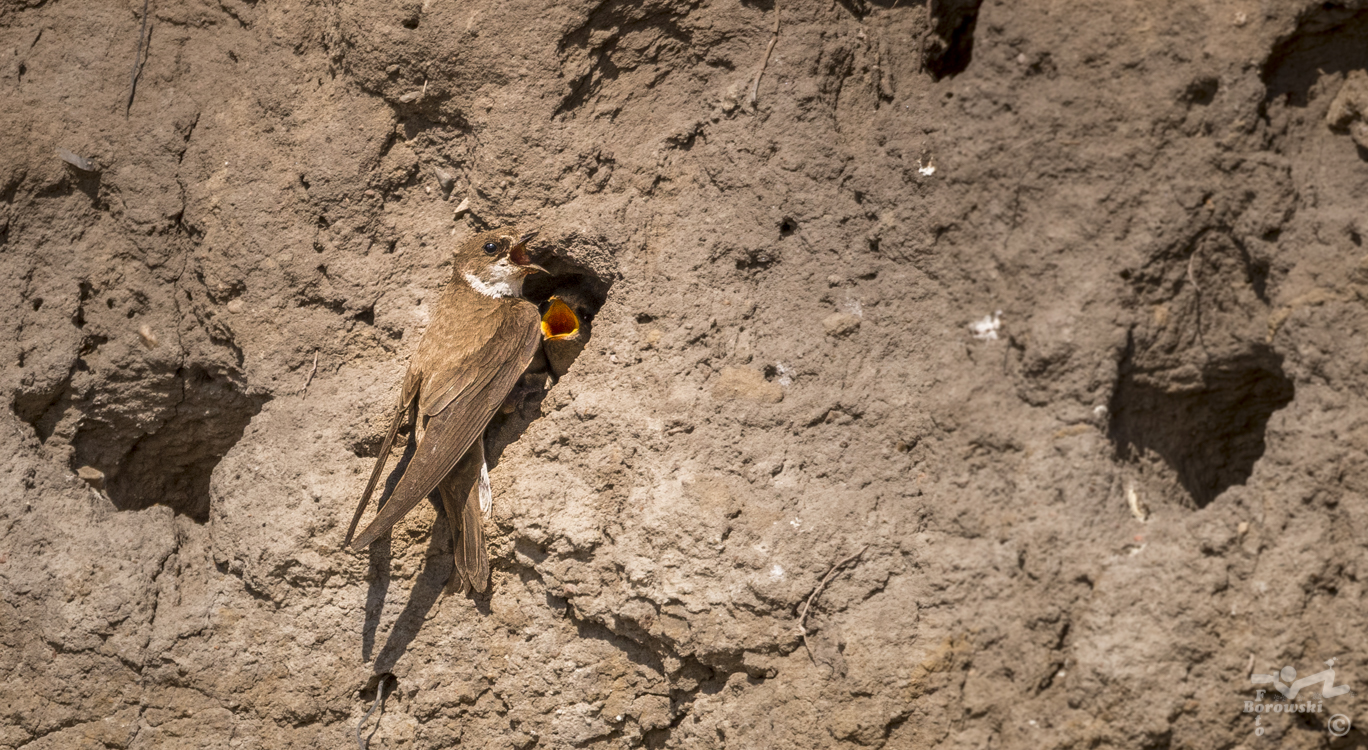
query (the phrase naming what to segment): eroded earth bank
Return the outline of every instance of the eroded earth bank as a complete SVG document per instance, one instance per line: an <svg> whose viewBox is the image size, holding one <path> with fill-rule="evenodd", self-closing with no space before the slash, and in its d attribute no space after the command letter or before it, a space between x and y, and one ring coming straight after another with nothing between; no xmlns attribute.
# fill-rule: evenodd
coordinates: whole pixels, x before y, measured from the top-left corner
<svg viewBox="0 0 1368 750"><path fill-rule="evenodd" d="M1368 721L1368 614L1363 601L1368 513L1368 256L1368 75L1368 2L1016 3L993 0L782 2L152 0L140 59L141 1L7 0L0 12L0 748L348 747L379 689L388 697L367 725L371 748L762 747L1360 747ZM535 291L575 290L593 319L588 346L565 376L494 425L491 595L443 593L452 564L446 518L427 503L367 554L338 549L376 454L401 375L463 236L512 222L535 227L558 275ZM1324 700L1324 713L1248 715L1253 674L1318 672L1328 660L1351 693ZM1354 721L1345 738L1326 731L1331 713Z"/></svg>

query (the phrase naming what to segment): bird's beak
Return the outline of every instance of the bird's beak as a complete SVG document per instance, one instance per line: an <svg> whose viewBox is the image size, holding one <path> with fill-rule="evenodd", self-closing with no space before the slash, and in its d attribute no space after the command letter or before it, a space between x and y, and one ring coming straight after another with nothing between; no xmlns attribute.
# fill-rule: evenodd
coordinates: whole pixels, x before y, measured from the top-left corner
<svg viewBox="0 0 1368 750"><path fill-rule="evenodd" d="M546 270L540 266L532 263L527 251L527 244L539 234L535 230L524 234L509 251L509 258L517 265L523 268L528 272L546 272Z"/></svg>
<svg viewBox="0 0 1368 750"><path fill-rule="evenodd" d="M580 321L575 312L557 296L552 296L546 313L542 317L541 326L543 334L545 340L557 340L570 338L576 336L580 330Z"/></svg>

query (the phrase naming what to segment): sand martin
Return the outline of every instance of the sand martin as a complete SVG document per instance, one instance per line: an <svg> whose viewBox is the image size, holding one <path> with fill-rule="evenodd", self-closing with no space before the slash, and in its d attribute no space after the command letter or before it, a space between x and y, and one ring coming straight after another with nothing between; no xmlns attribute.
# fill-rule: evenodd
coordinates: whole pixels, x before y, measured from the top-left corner
<svg viewBox="0 0 1368 750"><path fill-rule="evenodd" d="M482 593L487 587L489 568L481 515L489 512L492 498L483 444L484 431L536 354L542 338L541 319L536 306L522 297L523 280L531 273L545 271L530 260L526 245L537 233L502 229L479 234L463 243L456 252L453 277L442 292L435 313L403 377L400 398L373 471L348 530L345 543L358 551L382 536L435 488L439 491L452 529L456 570L464 582ZM381 475L399 427L416 407L414 422L420 435L414 454L388 501L353 542L353 534Z"/></svg>

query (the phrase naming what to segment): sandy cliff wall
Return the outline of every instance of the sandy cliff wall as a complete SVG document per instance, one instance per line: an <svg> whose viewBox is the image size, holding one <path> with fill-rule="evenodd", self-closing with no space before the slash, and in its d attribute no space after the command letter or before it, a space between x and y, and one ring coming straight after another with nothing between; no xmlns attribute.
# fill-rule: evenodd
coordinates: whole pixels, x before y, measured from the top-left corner
<svg viewBox="0 0 1368 750"><path fill-rule="evenodd" d="M143 3L12 0L0 5L0 744L2 748L346 747L381 683L388 696L370 747L1119 747L1357 747L1366 735L1329 736L1330 713L1368 723L1368 621L1363 598L1368 479L1367 128L1368 2L1292 2L689 2L484 3L152 0L145 58L128 106ZM479 227L538 225L564 279L592 293L592 338L568 375L495 426L492 595L442 593L452 566L445 517L426 504L366 555L338 551L347 521L375 457L400 375L449 272L453 244ZM1329 659L1353 693L1325 701L1326 713L1254 717L1249 672L1316 671Z"/></svg>

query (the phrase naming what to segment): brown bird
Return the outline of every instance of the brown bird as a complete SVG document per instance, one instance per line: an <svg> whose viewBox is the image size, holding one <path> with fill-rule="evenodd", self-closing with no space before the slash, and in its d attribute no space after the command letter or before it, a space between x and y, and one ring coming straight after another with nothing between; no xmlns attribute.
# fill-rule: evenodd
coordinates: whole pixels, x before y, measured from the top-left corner
<svg viewBox="0 0 1368 750"><path fill-rule="evenodd" d="M483 432L537 352L541 337L538 307L521 297L525 276L543 269L530 261L526 245L537 233L504 229L481 233L462 244L456 252L453 277L442 292L437 309L402 380L400 400L369 481L349 527L345 541L358 551L382 536L433 490L438 488L452 529L456 570L465 583L481 593L486 589L489 567L480 511L488 512L492 498L483 446ZM423 429L413 456L388 501L353 543L353 535L378 481L400 425L416 406L415 424Z"/></svg>

